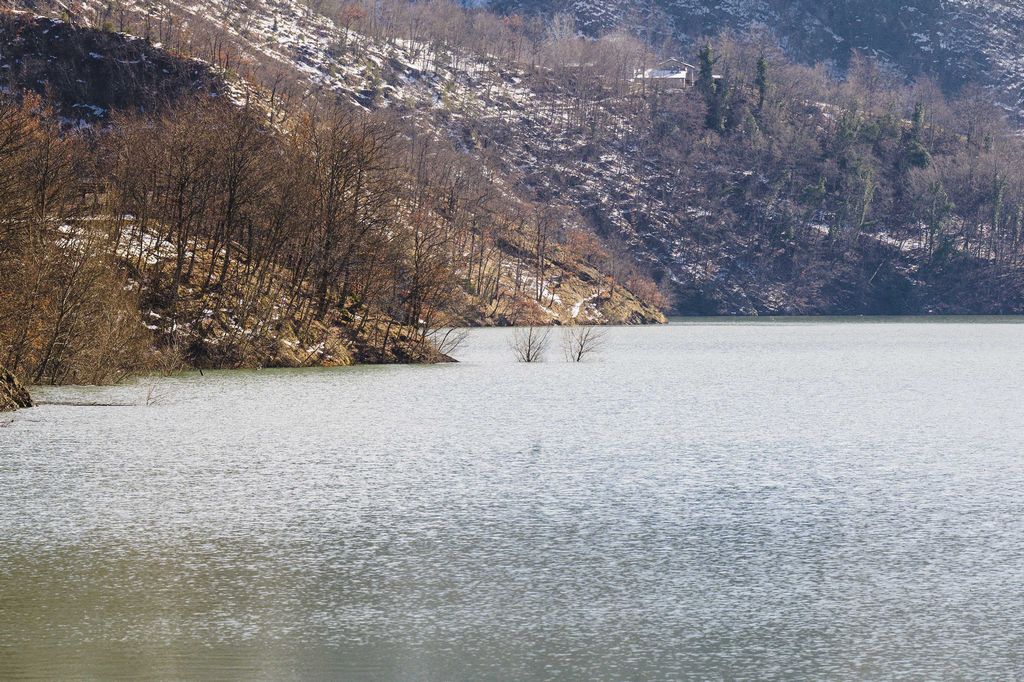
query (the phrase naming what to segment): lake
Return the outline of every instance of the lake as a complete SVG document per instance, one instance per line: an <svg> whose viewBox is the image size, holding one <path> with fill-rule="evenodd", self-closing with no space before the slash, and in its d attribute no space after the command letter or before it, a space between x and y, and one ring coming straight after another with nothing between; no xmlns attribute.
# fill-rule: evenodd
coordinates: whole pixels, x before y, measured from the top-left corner
<svg viewBox="0 0 1024 682"><path fill-rule="evenodd" d="M690 321L661 327L609 329L602 352L580 364L563 363L555 335L547 364L516 364L506 330L473 330L454 365L222 372L142 379L128 387L40 389L35 397L53 403L127 403L135 406L91 407L52 404L0 418L0 539L0 679L102 678L355 679L1021 679L1024 666L1024 323L983 320Z"/></svg>

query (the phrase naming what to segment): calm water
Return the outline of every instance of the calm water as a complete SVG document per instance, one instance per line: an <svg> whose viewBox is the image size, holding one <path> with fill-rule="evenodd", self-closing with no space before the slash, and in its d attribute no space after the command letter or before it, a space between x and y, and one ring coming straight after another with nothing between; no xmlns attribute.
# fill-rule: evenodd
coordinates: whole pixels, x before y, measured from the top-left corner
<svg viewBox="0 0 1024 682"><path fill-rule="evenodd" d="M706 323L610 330L604 352L585 364L515 365L503 330L474 331L454 366L192 374L113 389L59 389L39 394L46 401L144 402L152 383L157 405L126 407L47 406L18 414L0 433L0 678L182 678L507 679L1024 678L1024 324L860 322Z"/></svg>

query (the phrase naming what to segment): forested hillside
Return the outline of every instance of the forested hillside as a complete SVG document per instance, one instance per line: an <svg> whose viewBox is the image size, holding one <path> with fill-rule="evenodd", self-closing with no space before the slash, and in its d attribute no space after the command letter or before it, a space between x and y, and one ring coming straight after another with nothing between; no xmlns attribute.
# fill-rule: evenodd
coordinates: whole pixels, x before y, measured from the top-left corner
<svg viewBox="0 0 1024 682"><path fill-rule="evenodd" d="M809 65L823 63L844 71L855 52L879 59L908 77L931 76L952 93L975 86L987 87L1001 103L1021 115L1024 111L1024 4L1016 0L770 0L723 2L719 0L571 0L553 3L546 0L487 0L481 3L505 14L551 17L558 14L571 19L580 30L594 38L620 28L645 37L658 45L667 39L690 45L704 36L717 35L727 30L742 34L754 29L770 31L793 59Z"/></svg>
<svg viewBox="0 0 1024 682"><path fill-rule="evenodd" d="M842 71L801 61L770 31L729 32L694 44L626 30L583 36L569 14L499 14L450 2L149 1L35 7L65 17L59 25L19 17L3 39L12 110L38 128L42 147L69 147L74 169L59 201L32 218L47 225L46 240L23 231L21 244L58 243L63 256L86 253L81 231L100 236L127 310L139 309L162 354L205 366L399 360L434 357L447 324L656 320L659 305L699 314L999 313L1024 311L1024 144L998 105L980 89L950 97L948 83L898 72L888 63L852 51ZM76 54L142 69L132 97L153 102L127 106L52 65L75 51L42 36L59 35L58 25L83 46L109 40L108 53L80 46ZM62 381L75 373L48 360L50 314L30 344L7 332L31 356L32 379ZM692 62L700 73L694 87L681 88L635 77L669 56ZM147 74L164 57L179 65L158 67L177 84L156 93ZM30 172L25 188L40 186Z"/></svg>
<svg viewBox="0 0 1024 682"><path fill-rule="evenodd" d="M230 65L197 61L146 40L49 19L4 15L2 59L9 83L0 102L0 162L5 180L0 205L4 217L0 248L0 334L6 367L33 382L105 382L153 365L220 367L441 360L457 337L446 330L452 325L570 322L642 322L663 320L658 309L632 294L660 297L639 272L617 281L606 273L616 261L595 246L587 263L562 244L569 238L556 213L494 189L486 177L449 147L388 115L375 115L325 99L293 100L228 73Z"/></svg>
<svg viewBox="0 0 1024 682"><path fill-rule="evenodd" d="M265 81L284 82L289 72L298 91L336 97L364 109L387 112L452 147L502 189L516 191L561 214L560 223L600 237L603 251L626 251L676 297L676 309L685 313L839 313L1008 312L1022 309L1019 226L1021 145L998 108L979 93L950 100L936 83L924 78L910 83L877 60L855 56L841 78L824 67L798 64L768 34L728 35L712 40L707 83L685 92L634 82L635 71L672 55L697 63L701 56L683 44L657 48L636 37L616 32L597 39L580 38L573 23L560 18L501 16L448 3L318 3L315 8L287 3L255 3L233 10L212 0L187 6L211 37L204 40L238 64L247 60ZM150 26L169 25L182 11L170 3L148 19Z"/></svg>

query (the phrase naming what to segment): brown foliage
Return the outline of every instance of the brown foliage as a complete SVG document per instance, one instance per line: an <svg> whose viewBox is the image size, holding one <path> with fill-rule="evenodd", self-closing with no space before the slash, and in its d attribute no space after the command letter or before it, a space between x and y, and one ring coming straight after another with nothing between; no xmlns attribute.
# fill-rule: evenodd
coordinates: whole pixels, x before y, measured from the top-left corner
<svg viewBox="0 0 1024 682"><path fill-rule="evenodd" d="M104 383L117 380L140 366L146 350L145 333L138 316L138 305L112 261L109 234L84 228L78 181L84 154L83 144L74 134L62 135L55 125L38 119L39 101L29 97L20 105L10 100L0 101L0 192L0 346L0 358L11 371L35 383Z"/></svg>

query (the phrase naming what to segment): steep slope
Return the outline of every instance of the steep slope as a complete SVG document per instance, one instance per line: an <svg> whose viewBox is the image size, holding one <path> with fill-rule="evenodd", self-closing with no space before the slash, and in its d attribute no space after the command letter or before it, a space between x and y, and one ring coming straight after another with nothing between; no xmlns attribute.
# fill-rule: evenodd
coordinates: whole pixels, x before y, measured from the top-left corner
<svg viewBox="0 0 1024 682"><path fill-rule="evenodd" d="M728 143L710 158L693 154L711 143L693 125L702 118L694 98L660 94L650 97L608 87L575 67L559 70L537 69L437 42L363 36L291 2L256 3L241 13L211 0L180 4L180 12L215 22L257 61L270 60L296 72L319 93L341 96L366 109L387 109L425 131L448 140L486 165L493 181L510 193L526 192L539 202L564 208L566 221L627 245L631 254L676 291L680 312L744 314L787 313L836 313L995 312L1023 308L1018 279L987 270L987 256L936 267L916 240L888 234L895 226L873 224L865 235L844 237L839 251L834 236L850 226L833 224L843 209L839 191L852 191L840 174L829 180L825 202L831 209L816 212L817 221L800 218L795 236L779 241L789 214L802 215L808 209L790 197L771 198L781 184L814 184L829 167L809 158L807 167L787 170L771 157L746 159L727 156ZM746 17L778 18L779 8L765 3L676 4L709 26ZM831 114L811 102L787 102L783 116L812 124L804 133L822 137L821 145L838 132ZM854 6L825 18L842 24L851 37L859 19ZM827 36L830 29L806 8L791 8L790 25L818 22ZM861 144L866 153L879 143L865 138ZM902 135L890 122L887 135ZM993 292L992 277L1004 282ZM899 37L904 27L888 31ZM552 290L549 300L563 300Z"/></svg>
<svg viewBox="0 0 1024 682"><path fill-rule="evenodd" d="M162 366L238 367L440 360L446 347L444 329L456 324L645 323L665 320L656 305L638 295L647 284L620 270L611 278L607 265L562 247L559 221L507 191L470 212L464 182L480 182L480 170L461 163L447 143L419 144L419 133L442 135L445 129L412 124L421 109L432 120L435 102L452 92L443 75L426 71L436 55L367 40L336 57L339 29L292 3L277 3L242 18L218 5L181 4L173 16L222 33L224 50L244 49L244 60L207 62L188 55L185 41L168 50L155 40L26 13L0 13L0 65L5 76L0 115L4 183L0 206L0 349L13 371L35 382L104 382L150 365L146 352L159 347ZM301 87L301 97L347 100L351 106L325 109L294 105L286 123L271 92L243 81L236 70L276 65ZM328 185L340 166L360 179L339 190L354 211L349 220ZM357 109L393 109L396 115L364 116ZM444 168L452 175L436 184L429 175ZM151 21L148 6L138 6L136 18ZM411 154L421 154L422 169L415 168ZM382 205L379 216L358 213ZM317 163L338 164L319 174ZM362 153L379 155L361 166Z"/></svg>
<svg viewBox="0 0 1024 682"><path fill-rule="evenodd" d="M857 96L832 104L843 88L833 83L807 88L821 79L773 57L771 69L784 79L763 112L751 98L756 48L731 66L736 85L722 131L706 131L705 104L701 95L639 90L631 82L632 66L620 60L619 76L593 71L584 59L558 53L544 65L471 52L452 38L404 37L400 30L373 38L288 0L247 3L243 8L213 0L134 6L147 25L169 22L216 32L218 44L234 44L244 62L289 73L304 95L341 99L368 110L384 110L426 135L445 141L479 164L491 184L509 196L524 196L554 211L562 229L585 229L626 246L633 257L676 293L679 312L704 314L997 312L1024 311L1018 239L1013 236L1020 199L1019 183L985 175L1014 157L992 159L991 131L959 129L952 119L913 134L905 92L877 111L857 111ZM818 26L818 37L804 39L820 47L828 35L834 55L843 55L864 18L851 6L741 2L679 2L671 4L694 32L762 19L781 27ZM539 314L558 318L609 319L616 287L600 283L600 270L584 271L579 255L562 251L521 277L540 304ZM909 144L924 133L941 157L928 175L903 158ZM934 185L937 194L964 209L926 225L922 215L927 197L907 197ZM657 26L655 7L626 3L600 4L603 14ZM886 23L877 31L865 30L862 37L897 43L909 26ZM635 309L623 319L644 319L643 309ZM960 122L979 118L965 109ZM510 255L524 245L505 244ZM847 39L830 27L843 25Z"/></svg>
<svg viewBox="0 0 1024 682"><path fill-rule="evenodd" d="M142 0L124 4L151 22L180 23L190 33L212 34L239 51L239 68L248 67L255 78L284 73L296 80L304 95L344 101L367 111L390 111L408 127L443 140L471 159L483 159L482 169L498 192L514 202L520 200L524 165L480 154L485 141L472 139L472 128L484 124L519 129L516 119L534 112L545 96L532 89L538 84L523 70L511 71L493 56L460 53L426 41L373 38L340 25L297 0L275 0L238 5L217 0L169 1L157 5ZM514 315L488 308L468 319L477 324L504 324L523 320L568 322L653 323L664 319L658 308L659 295L642 299L633 290L648 289L646 281L630 288L630 281L644 278L620 271L621 287L606 286L607 270L623 268L598 262L580 262L576 255L564 249L518 275L508 297L522 299L522 283L540 293L516 304ZM541 122L530 131L530 137L549 145L565 103L560 101L543 114ZM571 202L561 203L566 212L555 231L562 233L587 226ZM509 244L510 260L518 259L522 244ZM101 16L98 4L93 16Z"/></svg>

